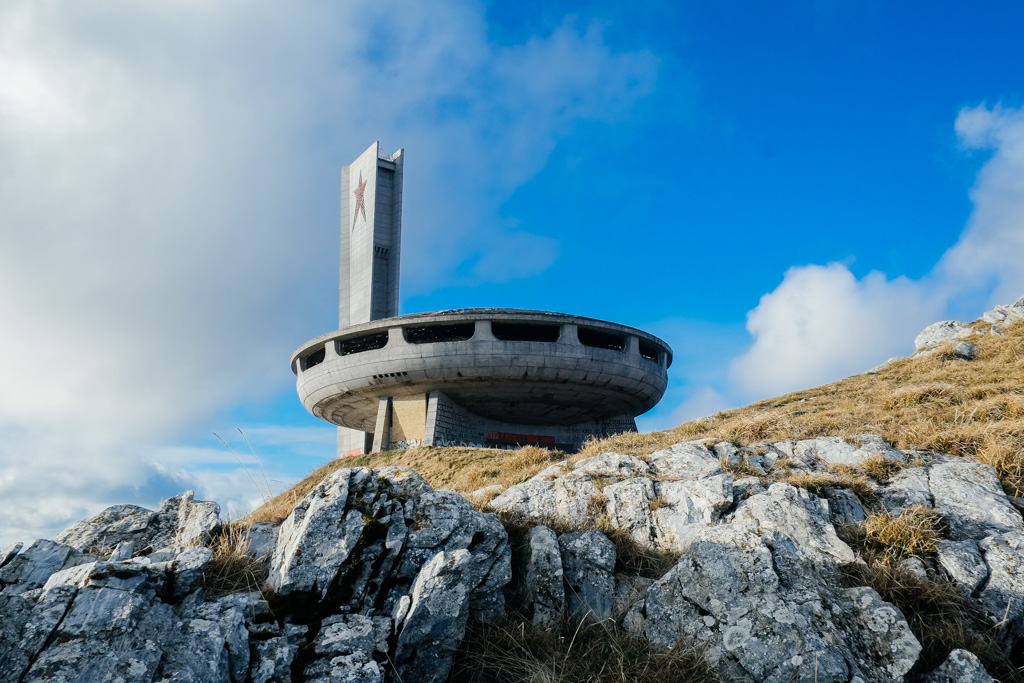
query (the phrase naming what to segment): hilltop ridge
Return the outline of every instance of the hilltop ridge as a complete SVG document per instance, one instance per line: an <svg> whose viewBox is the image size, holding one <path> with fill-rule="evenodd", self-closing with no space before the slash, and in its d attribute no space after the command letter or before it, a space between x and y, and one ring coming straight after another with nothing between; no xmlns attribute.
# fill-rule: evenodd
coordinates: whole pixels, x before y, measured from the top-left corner
<svg viewBox="0 0 1024 683"><path fill-rule="evenodd" d="M1024 439L1024 303L1024 298L968 324L944 320L919 334L917 353L856 376L648 434L624 434L591 443L573 456L540 448L509 450L422 448L334 460L238 523L223 522L216 503L195 500L190 491L164 502L158 511L117 505L48 539L0 551L0 681L173 680L221 683L459 681L808 681L946 683L1024 680L1024 528L1022 478Z"/></svg>

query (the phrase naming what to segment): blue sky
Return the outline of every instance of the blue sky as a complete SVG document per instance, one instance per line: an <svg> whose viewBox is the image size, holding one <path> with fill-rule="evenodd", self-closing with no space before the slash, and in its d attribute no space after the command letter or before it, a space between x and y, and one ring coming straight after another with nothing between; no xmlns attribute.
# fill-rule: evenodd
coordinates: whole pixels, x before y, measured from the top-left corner
<svg viewBox="0 0 1024 683"><path fill-rule="evenodd" d="M212 432L219 432L253 466L236 428L246 430L277 492L333 455L333 430L300 408L287 362L293 348L336 326L339 170L374 141L407 151L401 312L476 306L539 308L593 316L642 327L664 337L677 351L665 400L639 423L651 430L771 395L836 380L910 351L918 329L945 316L972 319L994 303L1009 303L1024 292L1024 58L1018 35L1024 16L1019 4L787 2L572 2L202 3L184 0L143 6L128 2L10 2L0 12L0 543L46 535L115 501L152 505L186 487L218 500L236 517L259 500L259 493Z"/></svg>

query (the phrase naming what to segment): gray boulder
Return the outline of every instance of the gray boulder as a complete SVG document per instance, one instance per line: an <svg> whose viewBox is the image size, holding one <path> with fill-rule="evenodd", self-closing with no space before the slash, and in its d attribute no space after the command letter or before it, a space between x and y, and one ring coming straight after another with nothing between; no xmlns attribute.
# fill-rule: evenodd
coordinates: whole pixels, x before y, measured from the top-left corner
<svg viewBox="0 0 1024 683"><path fill-rule="evenodd" d="M1024 533L1017 532L990 536L978 543L988 569L988 581L978 596L978 600L993 624L998 624L998 632L1003 643L1010 648L1017 647L1024 636L1024 574L1021 570L1024 551Z"/></svg>
<svg viewBox="0 0 1024 683"><path fill-rule="evenodd" d="M424 566L415 581L407 614L396 626L398 633L394 662L402 680L419 681L426 683L439 683L447 679L454 654L464 635L469 611L469 594L474 586L469 582L471 554L468 550L456 550L451 552L439 552Z"/></svg>
<svg viewBox="0 0 1024 683"><path fill-rule="evenodd" d="M490 508L527 522L581 528L600 522L626 533L639 545L656 550L678 550L699 529L715 523L733 504L732 474L723 472L721 458L700 441L677 444L641 458L613 453L592 457L571 465L566 462L549 467L526 482L509 488L490 502ZM762 462L774 462L778 452L765 446ZM722 451L724 441L715 446Z"/></svg>
<svg viewBox="0 0 1024 683"><path fill-rule="evenodd" d="M958 342L952 349L952 353L954 356L963 360L972 361L976 356L976 347L972 344L968 342Z"/></svg>
<svg viewBox="0 0 1024 683"><path fill-rule="evenodd" d="M304 681L322 683L379 683L384 680L386 668L377 661L386 662L389 649L387 642L392 626L391 620L385 617L372 617L356 614L332 616L325 620L311 647L316 656L304 670Z"/></svg>
<svg viewBox="0 0 1024 683"><path fill-rule="evenodd" d="M936 560L964 596L969 598L989 577L989 569L979 550L978 543L971 538L958 541L941 540L936 543Z"/></svg>
<svg viewBox="0 0 1024 683"><path fill-rule="evenodd" d="M952 320L933 323L920 332L914 340L916 350L932 347L948 341L954 341L971 336L973 332L970 327L961 322Z"/></svg>
<svg viewBox="0 0 1024 683"><path fill-rule="evenodd" d="M1010 503L992 466L962 461L952 461L931 466L928 476L928 486L936 512L942 516L949 528L949 538L956 540L967 538L981 539L993 534L1013 532L1024 533L1024 520L1018 510Z"/></svg>
<svg viewBox="0 0 1024 683"><path fill-rule="evenodd" d="M791 567L800 562L800 557L782 557L792 550L787 546L768 546L769 538L749 530L723 526L702 530L684 552L675 568L652 585L646 598L643 631L653 645L670 648L682 642L704 648L710 664L732 681L800 681L901 680L917 660L921 648L899 611L884 601L870 588L844 588L812 573L800 587L790 586L790 577L776 570L778 564Z"/></svg>
<svg viewBox="0 0 1024 683"><path fill-rule="evenodd" d="M616 586L614 571L616 558L615 544L598 530L562 534L558 539L565 583L566 606L570 617L576 621L587 619L601 620L610 616L613 608Z"/></svg>
<svg viewBox="0 0 1024 683"><path fill-rule="evenodd" d="M923 683L994 683L994 679L990 676L976 656L970 652L962 649L957 649L952 651L944 662L935 670L923 678Z"/></svg>
<svg viewBox="0 0 1024 683"><path fill-rule="evenodd" d="M525 607L534 626L543 629L555 629L561 624L565 600L564 578L561 557L557 535L549 528L542 526L530 528L527 541L526 556L524 562L524 579Z"/></svg>
<svg viewBox="0 0 1024 683"><path fill-rule="evenodd" d="M162 502L160 508L156 512L134 505L115 505L90 518L73 524L58 535L55 539L80 551L106 555L119 544L125 542L133 542L135 551L142 554L169 547L195 545L204 541L220 523L220 508L216 503L195 500L193 491L187 491Z"/></svg>

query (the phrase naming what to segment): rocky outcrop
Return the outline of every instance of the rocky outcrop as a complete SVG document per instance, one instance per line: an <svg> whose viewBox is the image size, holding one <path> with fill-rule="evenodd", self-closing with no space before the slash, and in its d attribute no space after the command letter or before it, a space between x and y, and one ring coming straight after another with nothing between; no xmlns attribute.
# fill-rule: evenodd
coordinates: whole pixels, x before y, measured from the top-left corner
<svg viewBox="0 0 1024 683"><path fill-rule="evenodd" d="M914 339L915 349L919 350L939 345L945 342L954 341L966 338L972 335L973 331L969 325L958 321L948 320L934 323L925 328Z"/></svg>
<svg viewBox="0 0 1024 683"><path fill-rule="evenodd" d="M52 541L37 541L19 553L5 551L0 572L0 681L149 681L165 680L231 683L285 681L444 681L469 618L487 619L503 612L503 589L510 576L510 554L505 530L493 515L479 512L456 494L434 491L414 471L396 468L337 470L299 503L270 541L265 527L258 530L256 547L272 551L265 592L207 595L204 577L211 568L211 549L192 544L218 532L219 511L214 504L194 500L190 492L164 502L156 512L133 506L117 506L71 527Z"/></svg>
<svg viewBox="0 0 1024 683"><path fill-rule="evenodd" d="M928 326L918 334L914 341L916 351L931 349L944 343L954 342L952 350L953 355L964 360L973 360L976 353L976 347L968 342L959 341L984 332L981 328L976 332L972 325L977 327L979 323L990 323L989 332L993 334L1002 334L1005 326L1024 320L1024 295L1011 305L998 305L986 312L974 324L953 320L939 321Z"/></svg>
<svg viewBox="0 0 1024 683"><path fill-rule="evenodd" d="M847 440L827 437L743 446L716 440L686 442L643 456L608 453L571 463L565 460L498 494L488 505L519 529L515 563L503 524L454 493L434 490L412 469L338 469L309 493L280 526L261 524L250 529L250 552L265 559L264 591L224 594L210 585L211 568L219 561L202 542L221 533L217 508L186 493L163 503L158 511L120 505L73 526L52 541L42 540L0 552L0 681L161 680L268 683L286 681L445 681L470 622L504 616L506 585L524 617L542 630L609 619L654 648L698 648L723 679L738 681L991 681L981 661L969 651L931 653L930 665L922 664L922 646L903 613L861 580L868 568L849 541L870 514L933 510L943 525L934 553L905 558L900 566L909 578L951 581L1009 653L1024 646L1024 587L1019 559L1024 552L1024 520L989 466L937 454L896 450L875 435ZM867 488L810 491L780 480L848 473L880 461L896 473ZM636 557L661 557L661 563L638 563Z"/></svg>
<svg viewBox="0 0 1024 683"><path fill-rule="evenodd" d="M986 614L1008 651L1024 643L1024 588L1018 570L1024 520L1001 487L992 467L937 454L899 451L872 434L848 441L832 437L744 446L713 440L683 443L642 457L611 453L573 463L562 462L494 497L489 506L511 519L567 529L559 537L567 615L608 615L656 647L698 646L727 679L741 681L840 681L913 680L922 648L902 613L868 586L849 584L862 561L836 530L863 524L868 510L884 510L894 517L918 505L936 511L945 524L935 555L907 558L902 569L920 580L951 580L975 608ZM834 488L822 496L770 478L782 467L794 475L849 471L880 460L898 471L886 482L875 486L868 501L848 489ZM645 583L602 550L608 540L598 531L576 532L586 521L649 551L679 554L673 569ZM935 675L981 665L968 654L951 658ZM754 475L735 478L727 469Z"/></svg>

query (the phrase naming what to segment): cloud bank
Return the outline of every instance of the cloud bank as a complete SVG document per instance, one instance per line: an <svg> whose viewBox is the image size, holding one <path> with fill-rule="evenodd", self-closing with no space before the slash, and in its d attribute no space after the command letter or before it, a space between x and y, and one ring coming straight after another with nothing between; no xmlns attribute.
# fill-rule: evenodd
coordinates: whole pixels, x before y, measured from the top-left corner
<svg viewBox="0 0 1024 683"><path fill-rule="evenodd" d="M196 481L195 470L219 457L168 448L188 425L205 424L224 407L262 400L292 384L283 362L297 342L331 328L330 302L337 295L335 242L339 169L373 141L410 147L405 203L416 224L404 251L405 292L523 277L547 268L558 257L557 241L528 227L510 231L493 217L514 188L541 170L556 142L582 120L616 121L653 88L658 64L650 54L609 49L597 27L567 24L515 46L490 41L481 3L289 3L200 3L187 1L147 4L113 0L81 6L29 1L0 6L0 520L0 542L46 535L107 503L140 500L150 504Z"/></svg>

